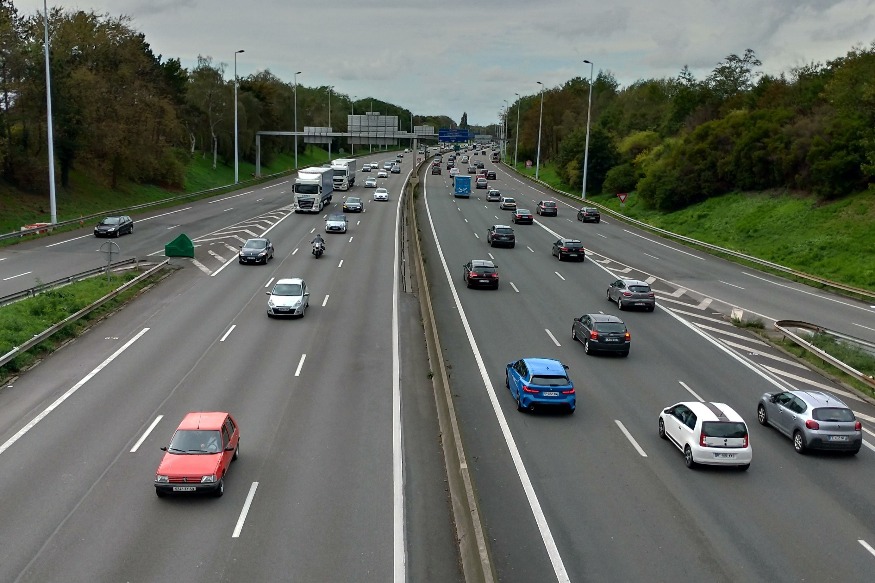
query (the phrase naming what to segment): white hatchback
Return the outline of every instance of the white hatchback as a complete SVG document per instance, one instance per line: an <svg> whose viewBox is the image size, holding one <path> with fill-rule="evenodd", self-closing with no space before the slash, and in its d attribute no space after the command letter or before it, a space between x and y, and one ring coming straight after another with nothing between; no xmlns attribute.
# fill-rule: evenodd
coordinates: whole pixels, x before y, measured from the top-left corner
<svg viewBox="0 0 875 583"><path fill-rule="evenodd" d="M309 292L306 283L300 278L284 278L277 281L271 291L265 292L269 297L267 308L267 317L282 316L298 316L303 317L309 304Z"/></svg>
<svg viewBox="0 0 875 583"><path fill-rule="evenodd" d="M743 419L730 407L724 403L694 401L678 403L665 409L660 413L658 421L658 432L660 437L673 443L684 455L684 459L688 468L693 468L697 465L731 465L743 470L749 469L752 458L748 429Z"/></svg>
<svg viewBox="0 0 875 583"><path fill-rule="evenodd" d="M378 188L374 191L373 200L376 201L389 201L389 194L387 188Z"/></svg>

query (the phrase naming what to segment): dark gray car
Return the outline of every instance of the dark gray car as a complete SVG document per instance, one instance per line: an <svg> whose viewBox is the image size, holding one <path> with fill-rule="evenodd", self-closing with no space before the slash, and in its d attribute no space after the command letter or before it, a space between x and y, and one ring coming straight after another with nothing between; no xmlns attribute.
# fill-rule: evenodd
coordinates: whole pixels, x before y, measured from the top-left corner
<svg viewBox="0 0 875 583"><path fill-rule="evenodd" d="M634 279L618 279L611 283L606 292L608 301L616 302L619 309L622 310L628 307L636 307L643 308L648 311L653 311L655 308L655 296L651 288L646 282Z"/></svg>
<svg viewBox="0 0 875 583"><path fill-rule="evenodd" d="M513 248L515 245L515 235L514 231L510 226L502 225L492 225L487 232L487 243L492 247L501 245Z"/></svg>
<svg viewBox="0 0 875 583"><path fill-rule="evenodd" d="M574 319L571 332L572 338L582 343L587 354L592 354L599 351L608 352L616 352L624 357L628 356L631 342L631 336L623 321L616 316L603 314L585 314Z"/></svg>
<svg viewBox="0 0 875 583"><path fill-rule="evenodd" d="M260 263L268 264L268 260L273 259L274 251L274 247L268 238L253 238L248 240L242 245L238 256L238 260L240 264L251 263L255 264Z"/></svg>
<svg viewBox="0 0 875 583"><path fill-rule="evenodd" d="M772 426L791 439L796 452L803 453L809 449L837 450L855 454L859 452L862 444L862 426L851 409L843 402L830 394L820 391L808 391L792 390L775 393L765 393L761 398L757 408L757 417L760 424Z"/></svg>

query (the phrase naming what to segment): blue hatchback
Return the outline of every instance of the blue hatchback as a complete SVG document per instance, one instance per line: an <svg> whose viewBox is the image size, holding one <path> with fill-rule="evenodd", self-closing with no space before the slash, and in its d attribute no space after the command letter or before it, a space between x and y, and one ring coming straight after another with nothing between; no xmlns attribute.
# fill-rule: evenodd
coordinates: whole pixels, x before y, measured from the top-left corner
<svg viewBox="0 0 875 583"><path fill-rule="evenodd" d="M536 405L560 406L568 408L569 412L573 413L576 408L576 396L574 386L567 373L567 367L558 360L543 358L525 358L506 364L506 384L512 396L516 400L519 411L533 411Z"/></svg>

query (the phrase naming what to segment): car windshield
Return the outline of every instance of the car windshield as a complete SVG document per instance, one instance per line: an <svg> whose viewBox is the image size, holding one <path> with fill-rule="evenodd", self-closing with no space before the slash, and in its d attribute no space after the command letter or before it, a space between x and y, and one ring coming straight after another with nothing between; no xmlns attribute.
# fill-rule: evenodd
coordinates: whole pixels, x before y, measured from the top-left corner
<svg viewBox="0 0 875 583"><path fill-rule="evenodd" d="M327 221L345 222L345 216L341 214L333 214L328 217Z"/></svg>
<svg viewBox="0 0 875 583"><path fill-rule="evenodd" d="M542 203L543 207L547 208L551 208L556 207L556 203L551 201L546 201Z"/></svg>
<svg viewBox="0 0 875 583"><path fill-rule="evenodd" d="M628 287L632 292L641 293L647 293L651 291L650 287L648 286L636 285L632 285Z"/></svg>
<svg viewBox="0 0 875 583"><path fill-rule="evenodd" d="M511 198L505 198L504 201L506 203L515 203L515 199Z"/></svg>
<svg viewBox="0 0 875 583"><path fill-rule="evenodd" d="M496 233L505 234L513 234L513 230L511 228L507 227L499 227L501 228L496 228L495 231Z"/></svg>
<svg viewBox="0 0 875 583"><path fill-rule="evenodd" d="M118 217L108 217L102 220L100 224L109 225L114 225L119 224L121 219Z"/></svg>
<svg viewBox="0 0 875 583"><path fill-rule="evenodd" d="M518 209L516 212L517 215L525 215L530 214L532 213L528 210L524 209Z"/></svg>
<svg viewBox="0 0 875 583"><path fill-rule="evenodd" d="M582 243L578 242L566 241L565 240L564 245L567 248L571 248L578 249L582 247Z"/></svg>
<svg viewBox="0 0 875 583"><path fill-rule="evenodd" d="M300 296L302 293L302 285L295 283L293 284L278 284L273 288L272 295L281 296Z"/></svg>
<svg viewBox="0 0 875 583"><path fill-rule="evenodd" d="M812 416L815 420L827 422L848 422L856 420L854 413L850 409L834 407L823 407L821 408L817 408L812 411Z"/></svg>
<svg viewBox="0 0 875 583"><path fill-rule="evenodd" d="M248 240L244 245L244 249L262 249L266 247L266 240Z"/></svg>
<svg viewBox="0 0 875 583"><path fill-rule="evenodd" d="M702 431L706 437L731 438L744 438L747 434L747 428L743 422L724 422L703 422L702 427Z"/></svg>
<svg viewBox="0 0 875 583"><path fill-rule="evenodd" d="M617 322L600 322L595 324L595 328L598 332L611 333L624 333L626 330L624 324Z"/></svg>
<svg viewBox="0 0 875 583"><path fill-rule="evenodd" d="M597 213L599 212L598 209L594 208L584 208L586 209L582 209L587 213Z"/></svg>
<svg viewBox="0 0 875 583"><path fill-rule="evenodd" d="M222 451L222 439L221 432L217 430L178 430L174 435L168 447L168 451L175 453L199 454L216 453Z"/></svg>
<svg viewBox="0 0 875 583"><path fill-rule="evenodd" d="M571 383L566 376L546 375L533 375L530 383L534 385L556 387L569 385Z"/></svg>

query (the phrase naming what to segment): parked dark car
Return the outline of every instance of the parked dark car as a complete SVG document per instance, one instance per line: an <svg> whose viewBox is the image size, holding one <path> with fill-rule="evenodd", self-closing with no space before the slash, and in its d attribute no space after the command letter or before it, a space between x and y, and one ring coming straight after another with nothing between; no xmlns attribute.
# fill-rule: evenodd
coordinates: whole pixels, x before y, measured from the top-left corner
<svg viewBox="0 0 875 583"><path fill-rule="evenodd" d="M573 239L566 239L562 238L553 243L552 251L552 255L556 256L561 262L565 258L574 259L581 262L585 260L585 251L581 241Z"/></svg>
<svg viewBox="0 0 875 583"><path fill-rule="evenodd" d="M128 216L113 216L102 219L94 228L94 237L117 237L126 233L133 233L134 221Z"/></svg>
<svg viewBox="0 0 875 583"><path fill-rule="evenodd" d="M492 225L487 232L487 243L493 247L501 245L513 248L515 245L515 235L513 230L510 226L502 225Z"/></svg>
<svg viewBox="0 0 875 583"><path fill-rule="evenodd" d="M600 213L597 208L589 207L585 207L578 210L577 217L578 221L587 222L591 222L600 223Z"/></svg>
<svg viewBox="0 0 875 583"><path fill-rule="evenodd" d="M623 321L616 316L596 313L594 314L587 314L574 318L571 331L572 339L579 341L583 344L585 352L590 355L597 351L610 352L616 352L625 357L629 354L631 339L630 334Z"/></svg>
<svg viewBox="0 0 875 583"><path fill-rule="evenodd" d="M491 260L471 260L462 267L464 267L463 280L467 287L490 287L497 290L499 286L499 276L497 266Z"/></svg>

